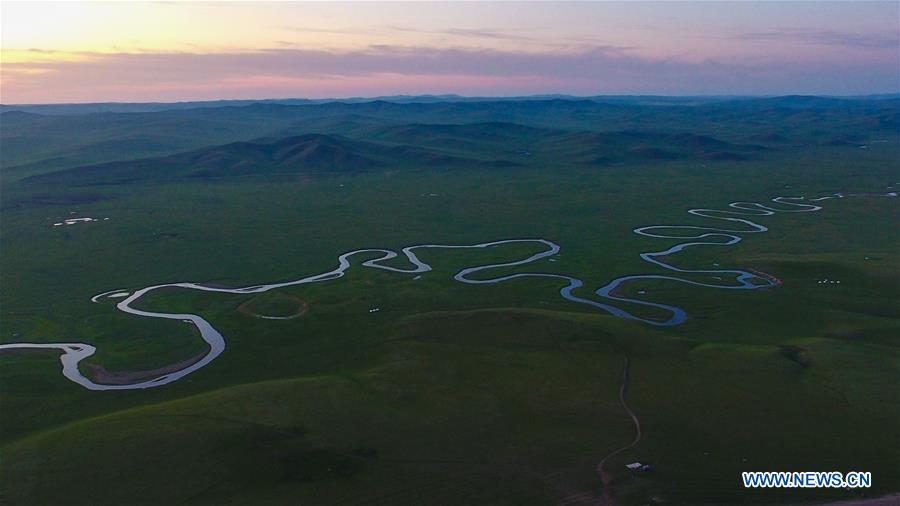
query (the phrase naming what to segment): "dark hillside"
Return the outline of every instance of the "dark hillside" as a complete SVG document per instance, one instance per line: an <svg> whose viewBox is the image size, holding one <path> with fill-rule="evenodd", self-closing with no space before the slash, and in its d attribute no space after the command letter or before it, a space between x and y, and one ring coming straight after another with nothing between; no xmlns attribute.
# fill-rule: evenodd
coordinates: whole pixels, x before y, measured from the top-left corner
<svg viewBox="0 0 900 506"><path fill-rule="evenodd" d="M473 136L479 145L515 136L518 144L542 136L541 129L602 132L653 131L707 136L736 144L759 142L752 137L776 132L797 145L818 144L830 139L821 133L822 126L864 137L875 135L882 137L898 130L898 98L872 100L819 97L777 97L773 98L702 102L696 105L664 105L572 99L423 102L402 103L385 101L306 103L290 105L269 102L153 112L76 114L59 116L36 116L18 111L6 111L0 122L0 163L16 179L64 168L147 157L169 155L183 151L266 137L283 137L314 133L334 134L353 138L403 144L418 136L422 146L455 151L471 149ZM436 124L465 126L423 126Z"/></svg>
<svg viewBox="0 0 900 506"><path fill-rule="evenodd" d="M373 156L378 154L377 150L363 143L325 135L305 135L282 139L276 142L238 142L166 156L84 166L26 178L28 183L68 183L77 184L120 183L131 181L170 179L184 177L217 177L275 173L310 172L354 172L370 169L382 163Z"/></svg>
<svg viewBox="0 0 900 506"><path fill-rule="evenodd" d="M743 160L764 149L760 146L732 144L712 137L692 134L631 131L623 132L581 132L558 135L545 141L541 146L541 150L567 156L582 163L595 164L623 163L632 161L651 160L705 159L714 160Z"/></svg>
<svg viewBox="0 0 900 506"><path fill-rule="evenodd" d="M307 134L282 138L231 143L164 156L81 166L27 177L23 181L30 184L70 184L74 185L119 184L135 181L156 181L186 178L215 178L245 176L322 175L351 174L375 170L411 169L422 170L449 168L494 168L515 167L533 159L545 162L560 160L575 164L598 165L644 161L691 159L720 160L745 160L764 148L754 145L739 145L702 135L637 131L611 132L570 132L497 122L458 125L450 124L414 124L381 128L371 137L386 143L357 140L335 135Z"/></svg>
<svg viewBox="0 0 900 506"><path fill-rule="evenodd" d="M250 142L238 142L166 156L82 166L29 177L22 181L31 184L39 183L84 185L99 184L118 184L135 181L166 180L182 178L199 178L298 174L317 175L358 173L379 168L405 167L428 168L464 165L478 166L482 161L465 159L430 150L409 146L388 146L322 134L307 134L275 140L265 140Z"/></svg>

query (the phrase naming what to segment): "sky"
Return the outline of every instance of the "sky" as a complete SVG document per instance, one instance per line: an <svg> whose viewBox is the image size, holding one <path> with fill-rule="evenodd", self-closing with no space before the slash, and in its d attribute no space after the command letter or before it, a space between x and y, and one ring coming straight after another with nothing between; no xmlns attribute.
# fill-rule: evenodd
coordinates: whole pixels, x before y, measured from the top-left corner
<svg viewBox="0 0 900 506"><path fill-rule="evenodd" d="M509 96L538 94L763 95L803 94L850 95L900 92L900 2L537 2L365 2L361 3L237 2L4 2L0 3L0 99L1 103L132 102L278 98L317 98L448 93L473 96Z"/></svg>

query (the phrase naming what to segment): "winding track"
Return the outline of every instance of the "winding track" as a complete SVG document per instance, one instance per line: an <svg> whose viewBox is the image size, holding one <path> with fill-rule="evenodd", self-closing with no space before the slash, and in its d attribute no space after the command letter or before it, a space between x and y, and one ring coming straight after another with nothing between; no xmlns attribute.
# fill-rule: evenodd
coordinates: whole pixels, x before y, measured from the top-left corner
<svg viewBox="0 0 900 506"><path fill-rule="evenodd" d="M813 212L822 209L819 205L801 202L804 197L777 197L771 200L780 207L748 202L729 203L731 210L691 209L687 213L697 216L725 221L740 229L681 225L656 225L636 228L632 232L646 237L687 240L662 251L641 253L640 257L651 264L679 274L720 274L733 275L736 284L710 284L672 275L646 274L628 275L616 278L594 292L599 298L657 308L671 315L664 320L642 318L613 305L574 295L573 291L585 285L582 280L571 276L547 273L518 273L487 279L471 279L471 275L493 269L523 265L558 254L560 246L545 239L509 239L470 245L448 245L428 244L405 247L400 251L413 267L409 268L392 267L382 263L400 256L397 252L385 249L360 249L344 253L338 257L338 265L334 270L292 281L235 288L215 287L197 283L174 283L149 286L126 295L123 290L114 290L94 296L91 300L97 303L101 297L126 297L115 305L120 311L139 316L181 321L195 326L210 349L202 359L182 369L145 381L128 384L98 384L82 375L78 366L81 361L95 353L96 347L83 343L16 343L0 345L0 349L57 349L63 352L60 358L63 376L89 390L121 390L144 389L169 384L207 365L225 350L225 338L207 321L198 315L185 313L163 313L146 311L130 306L149 292L165 288L175 288L237 294L252 294L285 287L326 281L341 278L351 266L350 258L359 254L381 253L379 257L362 262L361 266L408 274L418 274L432 270L431 266L418 258L415 249L481 249L509 243L536 243L544 245L546 249L520 260L465 268L454 275L454 280L469 284L492 284L519 278L533 277L559 279L568 282L559 292L564 299L598 308L618 317L640 321L655 326L672 326L685 322L687 315L683 309L670 305L613 295L616 289L626 282L643 279L668 280L700 286L727 289L757 289L776 285L781 282L771 277L737 269L696 270L682 269L665 262L661 259L690 247L705 245L730 246L743 240L738 234L767 232L768 228L747 218L772 215L778 212ZM837 193L805 201L816 202L845 196ZM893 192L879 196L897 197ZM678 230L694 234L678 235Z"/></svg>
<svg viewBox="0 0 900 506"><path fill-rule="evenodd" d="M627 444L615 450L608 454L597 464L596 468L597 472L600 477L603 489L603 504L607 506L615 506L615 501L612 495L611 486L611 477L605 469L606 462L613 457L637 445L642 440L642 432L640 422L638 418L627 402L626 397L626 392L628 384L630 360L628 356L625 356L622 377L619 390L619 400L626 414L630 417L635 429L635 437Z"/></svg>

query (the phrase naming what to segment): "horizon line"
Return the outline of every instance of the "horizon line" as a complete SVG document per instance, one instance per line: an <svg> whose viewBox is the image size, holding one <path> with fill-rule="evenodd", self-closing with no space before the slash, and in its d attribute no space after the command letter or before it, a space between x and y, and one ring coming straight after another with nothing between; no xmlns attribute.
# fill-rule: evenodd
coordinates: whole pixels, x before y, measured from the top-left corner
<svg viewBox="0 0 900 506"><path fill-rule="evenodd" d="M695 99L762 98L805 97L847 99L877 97L887 98L891 97L900 98L900 92L890 92L888 93L837 94L816 94L796 93L774 94L625 94L614 94L578 95L561 93L544 93L524 95L465 95L449 93L419 94L408 94L314 98L297 96L258 98L215 98L196 100L156 101L111 101L55 102L0 103L1 107L84 105L150 105L225 102L264 102L296 100L323 103L347 101L367 101L372 102L403 98L411 99L426 98L490 99L512 100L517 99L547 99L560 98L582 100L601 98L648 98Z"/></svg>

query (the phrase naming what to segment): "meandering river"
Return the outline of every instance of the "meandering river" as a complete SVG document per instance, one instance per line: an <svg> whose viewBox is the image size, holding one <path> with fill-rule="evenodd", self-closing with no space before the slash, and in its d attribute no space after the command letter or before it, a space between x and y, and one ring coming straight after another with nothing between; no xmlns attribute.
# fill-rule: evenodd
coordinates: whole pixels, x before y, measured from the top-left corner
<svg viewBox="0 0 900 506"><path fill-rule="evenodd" d="M725 228L687 225L655 225L636 228L632 232L646 237L683 240L677 244L664 250L639 254L643 260L672 274L635 274L618 277L593 292L597 299L575 295L573 291L586 285L582 279L562 274L535 272L515 273L491 278L475 277L488 271L528 264L558 254L560 246L546 239L507 239L471 245L423 244L402 248L399 253L386 249L359 249L340 254L336 269L291 281L234 288L213 286L189 282L152 285L132 292L113 290L92 297L92 302L99 302L103 297L121 299L116 305L117 310L137 316L181 321L195 327L210 349L203 358L181 369L148 380L125 384L98 384L82 374L79 363L96 352L96 347L85 343L14 343L0 345L0 349L56 349L62 352L60 358L63 376L89 390L129 390L156 387L174 382L202 368L217 358L225 350L225 339L213 325L199 315L187 313L167 313L146 311L133 307L134 303L151 292L165 288L176 288L236 294L254 294L285 287L329 281L342 277L351 266L351 258L360 254L381 256L360 263L365 267L416 275L433 270L417 256L415 251L426 249L482 249L510 243L531 243L543 246L543 250L520 260L464 268L453 276L456 281L469 284L492 284L520 278L545 278L558 279L566 284L558 291L563 299L593 307L619 317L638 321L655 326L673 326L684 322L688 316L682 308L661 303L617 295L616 290L624 284L636 280L666 280L706 287L735 290L760 289L781 283L772 276L736 269L683 269L663 261L669 256L685 249L700 246L730 246L742 241L741 235L766 232L768 228L750 219L786 212L790 213L813 212L823 208L817 202L846 196L835 194L806 200L802 197L777 197L767 204L744 202L730 202L728 210L690 209L688 214L725 222ZM656 308L669 317L656 319L636 315L612 302ZM722 279L722 283L715 284L696 281L682 275L715 274ZM393 267L383 263L402 255L411 267ZM896 192L876 195L896 197Z"/></svg>

